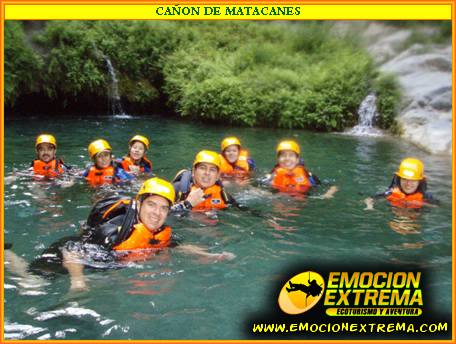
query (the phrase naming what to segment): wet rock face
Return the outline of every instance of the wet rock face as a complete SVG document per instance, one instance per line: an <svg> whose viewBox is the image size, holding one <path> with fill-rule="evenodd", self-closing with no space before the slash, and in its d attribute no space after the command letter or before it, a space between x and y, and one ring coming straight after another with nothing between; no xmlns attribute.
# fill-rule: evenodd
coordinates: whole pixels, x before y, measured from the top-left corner
<svg viewBox="0 0 456 344"><path fill-rule="evenodd" d="M411 34L411 30L388 27L378 23L371 23L364 34L369 51L380 66L381 71L395 74L400 82L404 97L401 110L397 118L402 130L404 138L416 144L430 153L452 155L452 77L451 73L452 63L452 45L444 47L430 44L423 45L415 44L404 50L404 44Z"/></svg>
<svg viewBox="0 0 456 344"><path fill-rule="evenodd" d="M397 75L405 97L402 110L398 117L398 121L403 129L403 136L431 153L440 154L452 154L452 106L451 89L452 85L451 70L451 47L435 48L429 51L422 46L416 44L381 66L382 71L393 73Z"/></svg>

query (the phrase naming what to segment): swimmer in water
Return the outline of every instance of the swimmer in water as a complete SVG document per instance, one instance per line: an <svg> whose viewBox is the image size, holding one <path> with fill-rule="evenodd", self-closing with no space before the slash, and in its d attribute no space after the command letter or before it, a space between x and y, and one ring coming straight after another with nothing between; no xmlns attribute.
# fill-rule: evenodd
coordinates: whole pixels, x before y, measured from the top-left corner
<svg viewBox="0 0 456 344"><path fill-rule="evenodd" d="M98 139L90 143L88 147L88 151L90 158L93 162L86 170L83 175L88 183L93 186L98 186L106 184L111 184L131 180L133 177L114 164L112 158L112 149L108 142L102 139Z"/></svg>
<svg viewBox="0 0 456 344"><path fill-rule="evenodd" d="M311 188L320 184L318 177L309 172L304 166L301 156L301 149L297 142L290 140L286 140L279 143L276 149L277 157L277 164L263 182L269 185L273 188L281 192L290 193L307 193ZM332 198L338 189L336 186L331 186L325 194L320 197L322 198Z"/></svg>
<svg viewBox="0 0 456 344"><path fill-rule="evenodd" d="M69 273L71 280L71 290L88 289L83 272L86 259L103 261L130 260L146 259L154 255L159 251L173 246L172 231L165 223L171 206L174 202L175 194L172 184L160 178L151 178L142 185L135 199L124 199L99 201L94 207L88 219L86 227L81 237L63 238L42 253L40 257L29 266L19 257L9 250L5 250L5 259L7 268L17 275L26 276L30 271L45 275L52 275L56 272ZM216 253L210 253L200 247L192 245L179 245L174 247L183 252L217 260L234 259L234 254L228 252Z"/></svg>
<svg viewBox="0 0 456 344"><path fill-rule="evenodd" d="M221 163L219 154L213 151L203 150L197 154L194 161L192 170L183 170L178 173L172 182L176 192L176 203L171 210L175 211L206 211L226 208L231 205L238 205L233 197L226 192L220 180L220 171Z"/></svg>
<svg viewBox="0 0 456 344"><path fill-rule="evenodd" d="M120 167L128 173L137 176L142 173L151 173L152 169L152 163L147 159L146 154L150 147L150 143L148 138L140 135L136 135L130 139L129 144L129 148L128 155L124 157L118 163L119 167Z"/></svg>
<svg viewBox="0 0 456 344"><path fill-rule="evenodd" d="M30 169L36 175L45 177L50 178L54 178L58 176L63 174L69 170L69 167L64 164L62 160L56 157L57 148L57 144L56 140L54 136L49 134L42 134L37 137L35 144L36 155L36 159L32 161Z"/></svg>
<svg viewBox="0 0 456 344"><path fill-rule="evenodd" d="M366 206L365 210L374 210L374 199L385 198L392 206L400 208L409 208L417 209L437 203L431 193L427 192L427 180L424 174L424 165L419 159L413 158L406 158L401 163L398 170L394 174L392 181L388 189L384 192L377 194L373 197L369 197L364 200Z"/></svg>
<svg viewBox="0 0 456 344"><path fill-rule="evenodd" d="M233 137L228 137L222 140L221 145L221 151L220 158L221 162L220 171L221 178L225 184L230 181L233 180L239 184L243 184L242 182L248 179L249 177L255 169L255 162L249 155L248 151L242 148L240 140L236 137L232 136Z"/></svg>

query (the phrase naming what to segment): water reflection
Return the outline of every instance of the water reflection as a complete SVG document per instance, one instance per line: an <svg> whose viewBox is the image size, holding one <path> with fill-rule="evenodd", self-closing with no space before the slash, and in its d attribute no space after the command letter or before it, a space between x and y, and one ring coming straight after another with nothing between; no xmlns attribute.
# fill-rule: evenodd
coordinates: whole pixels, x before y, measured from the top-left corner
<svg viewBox="0 0 456 344"><path fill-rule="evenodd" d="M391 229L397 233L402 235L419 234L421 233L421 226L418 222L418 217L419 219L420 212L415 209L408 209L404 208L392 207L392 211L394 215L394 219L388 222Z"/></svg>
<svg viewBox="0 0 456 344"><path fill-rule="evenodd" d="M157 271L159 275L166 274L169 276L166 278L154 279L150 279L148 274L136 274L136 278L132 278L128 279L129 286L127 286L126 293L133 295L150 295L148 296L164 294L168 294L177 282L177 277L171 276L172 270L168 269L161 269ZM163 257L161 259L163 262Z"/></svg>

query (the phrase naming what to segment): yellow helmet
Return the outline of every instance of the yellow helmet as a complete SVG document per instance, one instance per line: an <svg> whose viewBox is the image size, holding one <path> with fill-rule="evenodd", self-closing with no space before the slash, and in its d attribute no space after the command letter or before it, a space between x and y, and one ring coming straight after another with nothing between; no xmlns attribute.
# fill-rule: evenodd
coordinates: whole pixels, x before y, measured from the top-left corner
<svg viewBox="0 0 456 344"><path fill-rule="evenodd" d="M155 177L145 181L141 187L137 195L137 199L142 195L147 194L151 194L158 195L167 199L170 203L170 205L173 205L175 198L175 191L173 185L165 180L157 177Z"/></svg>
<svg viewBox="0 0 456 344"><path fill-rule="evenodd" d="M399 167L399 169L396 173L399 177L412 180L421 180L425 178L424 173L424 167L423 163L419 160L414 158L405 158L401 163Z"/></svg>
<svg viewBox="0 0 456 344"><path fill-rule="evenodd" d="M300 148L297 142L291 140L287 140L279 143L276 150L277 153L281 153L279 152L285 150L290 150L294 152L298 155L300 155Z"/></svg>
<svg viewBox="0 0 456 344"><path fill-rule="evenodd" d="M138 141L144 144L147 150L149 149L149 143L150 145L148 138L144 137L146 136L138 135L136 135L130 139L129 143L130 147L133 143L133 142Z"/></svg>
<svg viewBox="0 0 456 344"><path fill-rule="evenodd" d="M219 154L215 152L207 150L202 150L197 154L193 163L193 167L200 163L209 163L214 165L218 168L220 169L221 165L221 160Z"/></svg>
<svg viewBox="0 0 456 344"><path fill-rule="evenodd" d="M47 143L52 144L56 149L57 147L56 140L54 136L49 134L42 134L37 137L35 144L35 148L37 148L39 144L43 143Z"/></svg>
<svg viewBox="0 0 456 344"><path fill-rule="evenodd" d="M92 159L96 156L95 155L103 151L112 151L111 147L107 141L103 139L99 139L90 143L88 147L88 150L90 158Z"/></svg>
<svg viewBox="0 0 456 344"><path fill-rule="evenodd" d="M232 136L233 137L228 137L222 140L221 145L221 149L222 153L228 146L234 145L238 145L240 148L241 146L240 140L236 137Z"/></svg>

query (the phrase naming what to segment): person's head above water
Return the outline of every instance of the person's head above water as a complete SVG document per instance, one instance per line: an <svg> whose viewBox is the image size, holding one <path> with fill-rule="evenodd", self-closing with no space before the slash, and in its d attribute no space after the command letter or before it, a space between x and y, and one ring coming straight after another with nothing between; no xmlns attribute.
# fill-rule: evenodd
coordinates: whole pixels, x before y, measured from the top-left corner
<svg viewBox="0 0 456 344"><path fill-rule="evenodd" d="M193 168L192 173L193 179L195 184L203 189L208 188L212 186L216 183L220 176L220 169L221 163L220 156L215 152L207 150L203 150L197 154L193 163Z"/></svg>
<svg viewBox="0 0 456 344"><path fill-rule="evenodd" d="M400 186L403 191L407 194L411 194L416 192L421 182L425 179L424 170L424 166L422 162L418 159L414 158L405 158L401 163L398 170L395 174L400 178Z"/></svg>
<svg viewBox="0 0 456 344"><path fill-rule="evenodd" d="M90 143L88 147L89 156L94 162L95 166L101 169L106 168L111 165L112 159L112 151L111 147L107 141L102 139L98 139Z"/></svg>
<svg viewBox="0 0 456 344"><path fill-rule="evenodd" d="M55 159L57 146L55 136L48 134L42 134L37 137L35 144L36 153L38 159L46 163L50 162L51 160Z"/></svg>
<svg viewBox="0 0 456 344"><path fill-rule="evenodd" d="M281 141L278 145L276 149L277 155L277 161L280 167L291 170L296 167L299 163L300 159L300 148L297 142L290 140L284 140L286 141Z"/></svg>
<svg viewBox="0 0 456 344"><path fill-rule="evenodd" d="M167 217L170 208L173 204L175 197L175 191L171 183L159 178L155 177L144 182L137 194L139 221L146 226L149 231L156 231L163 225Z"/></svg>
<svg viewBox="0 0 456 344"><path fill-rule="evenodd" d="M241 144L240 140L236 137L232 136L233 137L228 137L222 140L221 145L221 151L223 155L229 163L233 164L234 163L238 160L241 150Z"/></svg>
<svg viewBox="0 0 456 344"><path fill-rule="evenodd" d="M146 151L150 148L150 143L147 137L140 135L136 135L130 139L129 144L129 157L135 161L138 161L142 159L145 155Z"/></svg>

